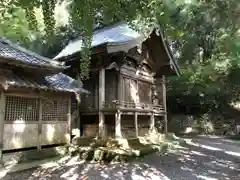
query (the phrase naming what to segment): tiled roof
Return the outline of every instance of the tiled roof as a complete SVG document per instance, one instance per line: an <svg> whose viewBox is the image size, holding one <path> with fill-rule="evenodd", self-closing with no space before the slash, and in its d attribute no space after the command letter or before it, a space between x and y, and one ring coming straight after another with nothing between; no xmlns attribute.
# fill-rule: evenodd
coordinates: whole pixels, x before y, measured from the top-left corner
<svg viewBox="0 0 240 180"><path fill-rule="evenodd" d="M13 87L20 87L37 89L46 90L56 91L69 92L88 93L88 91L82 88L82 84L81 83L62 73L60 73L50 76L48 76L40 78L32 78L25 75L22 75L19 73L7 70L0 70L0 75L4 80L3 85Z"/></svg>
<svg viewBox="0 0 240 180"><path fill-rule="evenodd" d="M0 58L5 59L6 59L10 62L9 63L12 61L17 61L20 63L22 63L35 66L47 67L50 68L63 69L66 67L60 63L60 62L46 58L28 50L15 44L8 40L4 38L0 38Z"/></svg>
<svg viewBox="0 0 240 180"><path fill-rule="evenodd" d="M92 42L91 47L96 47L104 44L106 47L108 53L118 52L123 51L128 52L130 49L139 45L144 41L146 40L146 37L141 35L125 23L121 22L123 23L118 23L114 25L94 31L92 39ZM82 41L83 40L79 39L68 43L70 44L68 44L54 59L61 59L59 58L67 57L81 51L82 47ZM164 47L165 50L168 56L171 66L174 70L177 75L181 74L180 73L180 70L173 56L163 32L159 26L152 30L158 29L158 36L160 36L162 42L158 43L163 43Z"/></svg>
<svg viewBox="0 0 240 180"><path fill-rule="evenodd" d="M129 44L123 48L127 48L127 51L141 42L141 37L137 32L130 28L127 24L123 23L118 23L118 24L101 29L97 30L93 33L92 44L91 46L94 47L98 46L102 44L107 44L108 51L109 53L114 51L111 47L118 45ZM82 41L81 39L70 42L54 59L56 59L68 56L81 51L82 45ZM119 47L117 50L119 51Z"/></svg>

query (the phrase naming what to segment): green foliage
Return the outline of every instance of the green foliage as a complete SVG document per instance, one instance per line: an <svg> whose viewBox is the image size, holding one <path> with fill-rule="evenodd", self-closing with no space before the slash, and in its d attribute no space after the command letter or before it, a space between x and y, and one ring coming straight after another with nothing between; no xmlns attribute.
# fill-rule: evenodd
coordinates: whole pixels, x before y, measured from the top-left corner
<svg viewBox="0 0 240 180"><path fill-rule="evenodd" d="M0 27L1 25L0 32L0 36L4 36L13 40L18 41L23 44L27 44L30 40L31 38L28 33L29 33L28 27L28 23L25 18L25 14L24 11L19 8L16 7L9 4L4 4L2 1L0 4L0 10L1 14L0 19Z"/></svg>
<svg viewBox="0 0 240 180"><path fill-rule="evenodd" d="M92 40L92 34L95 27L108 24L116 21L123 20L130 22L135 19L138 18L142 19L142 17L147 18L152 21L154 18L155 12L161 4L162 0L132 0L130 1L122 0L74 0L70 2L70 3L68 8L71 22L71 26L78 31L79 31L83 38L83 47L81 53L81 61L80 74L81 78L86 78L88 77L90 62L90 55L91 53L90 48ZM14 3L16 6L24 8L26 12L25 16L29 23L29 28L33 30L37 30L36 17L34 13L34 8L37 7L37 8L42 7L43 16L45 27L45 32L47 36L47 39L51 39L54 34L56 21L54 16L55 8L58 2L57 0L9 0L10 3ZM143 29L143 26L138 28Z"/></svg>
<svg viewBox="0 0 240 180"><path fill-rule="evenodd" d="M175 113L187 113L200 114L212 111L222 111L231 102L239 99L240 95L240 86L238 78L240 74L239 64L240 54L240 7L238 1L234 0L225 1L221 0L200 1L196 0L185 1L181 0L80 0L74 0L70 2L68 6L69 18L69 24L63 27L57 27L54 15L55 7L62 1L52 0L5 0L0 2L0 10L1 14L0 19L1 26L0 35L5 36L13 40L18 41L28 48L47 56L52 57L71 39L80 35L83 36L83 50L81 53L81 65L79 75L82 79L88 77L91 53L90 48L93 30L97 27L105 26L116 21L124 20L142 33L144 33L151 27L160 25L165 31L182 70L182 75L178 77L169 78L168 99L169 110ZM39 25L40 17L36 13L35 8L41 9L45 26L45 32L41 32Z"/></svg>
<svg viewBox="0 0 240 180"><path fill-rule="evenodd" d="M179 63L182 69L182 77L170 78L168 97L169 110L175 113L202 114L203 113L215 111L221 112L226 109L230 102L239 99L240 92L238 79L240 70L239 65L240 63L239 28L240 30L239 5L236 0L224 1L211 0L213 1L197 1L194 3L177 6L176 11L169 10L169 8L165 8L167 12L172 12L168 16L171 18L165 18L166 22L165 27L168 32L169 37L172 41L172 45L177 53L179 58Z"/></svg>
<svg viewBox="0 0 240 180"><path fill-rule="evenodd" d="M45 30L48 37L49 37L53 36L55 28L55 22L56 24L54 16L56 2L58 1L54 0L42 0L41 6L42 4L43 17L45 26Z"/></svg>

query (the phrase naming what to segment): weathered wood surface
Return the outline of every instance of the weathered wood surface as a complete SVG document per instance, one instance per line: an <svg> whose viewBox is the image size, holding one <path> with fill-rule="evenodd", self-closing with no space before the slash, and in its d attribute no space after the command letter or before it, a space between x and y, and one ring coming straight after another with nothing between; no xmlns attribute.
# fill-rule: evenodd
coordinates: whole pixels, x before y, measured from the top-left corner
<svg viewBox="0 0 240 180"><path fill-rule="evenodd" d="M135 122L134 122L135 120L133 115L123 115L121 121L121 127L122 135L125 139L126 138L136 137L136 131Z"/></svg>
<svg viewBox="0 0 240 180"><path fill-rule="evenodd" d="M81 96L81 99L80 110L84 110L88 109L90 110L97 109L98 111L99 105L99 73L97 72L91 72L88 79L84 81L83 82L84 86L82 86L90 92L87 96Z"/></svg>
<svg viewBox="0 0 240 180"><path fill-rule="evenodd" d="M106 70L106 74L105 79L106 77L105 84L105 103L110 103L117 99L118 97L117 91L118 85L117 72L114 70Z"/></svg>
<svg viewBox="0 0 240 180"><path fill-rule="evenodd" d="M162 77L162 90L163 100L164 112L165 110L164 116L164 120L165 124L164 129L165 129L165 133L168 133L168 126L167 111L166 96L166 79L164 75Z"/></svg>
<svg viewBox="0 0 240 180"><path fill-rule="evenodd" d="M4 92L0 92L1 93L0 96L0 163L2 163L2 153L4 141L4 124L5 108L5 97Z"/></svg>
<svg viewBox="0 0 240 180"><path fill-rule="evenodd" d="M5 122L4 129L4 139L3 144L4 150L18 149L23 148L41 146L45 145L58 144L67 143L69 140L68 126L67 122L56 122L58 123L51 122L47 123L45 122L41 126L41 134L39 134L39 130L38 129L39 125L38 122L24 123L26 122L14 122L16 123L6 124ZM38 137L41 136L41 138Z"/></svg>
<svg viewBox="0 0 240 180"><path fill-rule="evenodd" d="M49 123L47 123L43 122L45 123L43 124L42 125L42 139L41 144L43 145L58 144L65 143L69 142L68 123L68 122Z"/></svg>
<svg viewBox="0 0 240 180"><path fill-rule="evenodd" d="M115 137L120 138L122 137L121 126L121 112L119 111L117 111L115 115Z"/></svg>
<svg viewBox="0 0 240 180"><path fill-rule="evenodd" d="M105 125L104 114L102 110L103 110L105 99L105 70L103 67L99 72L99 102L98 100L99 104L98 106L99 108L99 135L100 137L104 137L105 133Z"/></svg>
<svg viewBox="0 0 240 180"><path fill-rule="evenodd" d="M150 116L138 116L138 127L139 133L138 131L139 136L143 136L149 132L150 126Z"/></svg>
<svg viewBox="0 0 240 180"><path fill-rule="evenodd" d="M16 123L8 124L4 124L4 134L3 149L6 150L16 149L23 148L32 147L36 147L38 144L38 122L27 123L23 122L14 122Z"/></svg>
<svg viewBox="0 0 240 180"><path fill-rule="evenodd" d="M3 112L5 111L4 115L4 127L2 131L3 135L3 146L4 150L19 149L21 148L36 147L40 150L42 145L60 144L69 142L70 138L69 134L70 132L71 110L71 103L70 96L66 100L66 96L60 97L53 96L53 98L42 96L33 96L31 93L28 97L25 93L22 97L21 94L7 94L6 98L6 105Z"/></svg>
<svg viewBox="0 0 240 180"><path fill-rule="evenodd" d="M99 127L98 124L88 124L84 125L84 134L83 132L84 137L96 137L97 136L99 131Z"/></svg>

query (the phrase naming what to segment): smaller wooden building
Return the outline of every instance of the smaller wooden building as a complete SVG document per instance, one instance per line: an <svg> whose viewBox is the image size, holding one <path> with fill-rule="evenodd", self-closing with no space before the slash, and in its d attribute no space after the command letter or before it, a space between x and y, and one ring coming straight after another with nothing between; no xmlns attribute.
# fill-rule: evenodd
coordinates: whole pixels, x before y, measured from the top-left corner
<svg viewBox="0 0 240 180"><path fill-rule="evenodd" d="M27 50L15 44L4 38L0 38L0 152L10 150L20 150L24 148L36 147L40 150L42 146L65 143L69 141L71 110L71 97L76 93L84 93L86 92L77 81L62 73L67 67L61 63L43 57L37 54Z"/></svg>
<svg viewBox="0 0 240 180"><path fill-rule="evenodd" d="M80 110L82 119L78 120L82 136L94 136L98 134L103 137L109 136L118 137L131 137L142 136L157 127L157 123L165 124L165 131L167 131L166 87L166 76L175 75L180 75L179 68L171 53L170 48L161 30L156 28L148 34L150 35L146 38L140 35L124 23L119 23L97 30L93 33L92 50L92 55L90 71L90 76L88 80L83 81L84 88L90 91L89 96L82 98ZM65 71L69 76L76 77L78 71L80 66L80 55L82 40L80 39L70 42L54 59L64 62L71 67Z"/></svg>

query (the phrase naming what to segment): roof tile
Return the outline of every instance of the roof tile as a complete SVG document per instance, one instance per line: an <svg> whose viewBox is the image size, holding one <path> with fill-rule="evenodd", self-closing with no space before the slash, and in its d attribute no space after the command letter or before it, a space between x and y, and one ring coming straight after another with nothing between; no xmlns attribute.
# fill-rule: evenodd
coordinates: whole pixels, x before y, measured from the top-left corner
<svg viewBox="0 0 240 180"><path fill-rule="evenodd" d="M8 40L4 38L0 38L0 57L3 58L9 59L14 61L18 61L24 63L32 65L42 66L54 68L65 68L65 66L59 62L58 61L49 59L45 57L39 55L15 44Z"/></svg>
<svg viewBox="0 0 240 180"><path fill-rule="evenodd" d="M12 87L20 87L37 89L46 90L58 91L69 92L75 92L88 93L88 91L82 88L82 86L81 82L79 83L75 80L68 76L62 73L59 73L51 76L41 77L37 79L35 77L34 79L25 75L20 75L20 73L13 72L8 70L0 70L0 76L4 77L5 81L5 85Z"/></svg>

